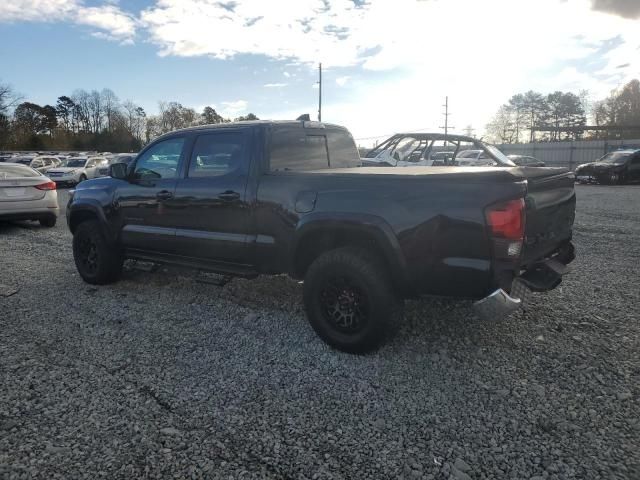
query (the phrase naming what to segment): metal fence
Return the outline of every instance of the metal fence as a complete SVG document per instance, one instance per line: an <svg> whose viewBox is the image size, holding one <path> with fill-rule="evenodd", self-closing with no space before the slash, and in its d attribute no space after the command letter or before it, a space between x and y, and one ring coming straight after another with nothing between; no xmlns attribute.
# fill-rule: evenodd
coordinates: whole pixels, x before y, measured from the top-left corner
<svg viewBox="0 0 640 480"><path fill-rule="evenodd" d="M633 148L640 149L640 139L636 140L609 140L543 143L509 144L496 145L505 155L516 154L530 156L534 157L545 162L547 166L558 166L567 167L573 170L577 165L594 161L609 152L620 149L629 148Z"/></svg>

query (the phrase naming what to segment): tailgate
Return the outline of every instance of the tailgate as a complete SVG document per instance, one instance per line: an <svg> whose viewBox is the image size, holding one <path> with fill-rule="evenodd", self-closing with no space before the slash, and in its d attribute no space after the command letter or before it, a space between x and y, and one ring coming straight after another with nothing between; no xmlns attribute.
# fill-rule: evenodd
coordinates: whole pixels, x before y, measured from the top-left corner
<svg viewBox="0 0 640 480"><path fill-rule="evenodd" d="M523 266L529 264L547 256L571 239L574 219L576 201L574 187L575 178L573 173L565 169L551 168L523 168L522 172L527 179L526 212L525 238L522 259Z"/></svg>

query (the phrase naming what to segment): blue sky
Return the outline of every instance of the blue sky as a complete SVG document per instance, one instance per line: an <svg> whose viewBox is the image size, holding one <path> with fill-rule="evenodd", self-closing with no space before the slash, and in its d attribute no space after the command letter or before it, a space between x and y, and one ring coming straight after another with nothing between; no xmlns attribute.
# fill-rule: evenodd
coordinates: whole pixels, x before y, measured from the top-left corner
<svg viewBox="0 0 640 480"><path fill-rule="evenodd" d="M324 62L324 120L347 125L363 143L398 131L438 129L445 94L450 97L453 124L459 131L471 124L478 135L495 110L514 93L531 89L547 92L557 90L588 90L594 101L631 78L640 77L640 3L636 0L375 0L279 0L161 0L153 1L12 0L0 4L0 82L11 84L27 100L42 104L55 103L56 98L77 88L92 89L111 88L121 100L130 99L154 114L159 100L176 101L199 110L210 104L229 117L252 112L263 118L293 118L302 113L317 114L317 62Z"/></svg>

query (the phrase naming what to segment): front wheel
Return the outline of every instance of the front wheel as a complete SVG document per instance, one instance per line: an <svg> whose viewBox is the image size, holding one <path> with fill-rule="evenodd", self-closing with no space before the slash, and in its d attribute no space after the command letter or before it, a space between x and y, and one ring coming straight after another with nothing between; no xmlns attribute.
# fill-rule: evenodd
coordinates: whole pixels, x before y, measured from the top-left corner
<svg viewBox="0 0 640 480"><path fill-rule="evenodd" d="M622 174L616 173L611 173L608 178L608 183L611 185L618 185L623 183L623 178Z"/></svg>
<svg viewBox="0 0 640 480"><path fill-rule="evenodd" d="M384 267L374 256L355 248L345 247L324 253L313 262L306 273L304 283L304 303L308 319L313 329L326 343L335 348L350 353L365 353L375 349L392 334L402 317L403 301L395 292L388 273Z"/></svg>
<svg viewBox="0 0 640 480"><path fill-rule="evenodd" d="M80 183L87 180L87 176L85 174L81 174L79 178L78 183Z"/></svg>
<svg viewBox="0 0 640 480"><path fill-rule="evenodd" d="M107 284L116 281L122 272L123 258L119 249L106 239L98 221L90 220L80 224L74 233L73 240L73 251L74 259L78 272L85 282L92 284Z"/></svg>

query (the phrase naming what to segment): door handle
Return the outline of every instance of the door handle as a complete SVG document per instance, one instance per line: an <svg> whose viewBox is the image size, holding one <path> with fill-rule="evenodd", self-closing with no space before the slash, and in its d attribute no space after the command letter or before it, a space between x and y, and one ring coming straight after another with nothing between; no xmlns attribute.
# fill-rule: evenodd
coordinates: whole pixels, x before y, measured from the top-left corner
<svg viewBox="0 0 640 480"><path fill-rule="evenodd" d="M161 191L156 193L156 198L160 200L167 200L173 197L173 193L167 190L163 190Z"/></svg>
<svg viewBox="0 0 640 480"><path fill-rule="evenodd" d="M220 194L219 193L218 198L225 201L231 201L236 200L240 198L240 194L236 192L232 191L226 191Z"/></svg>

